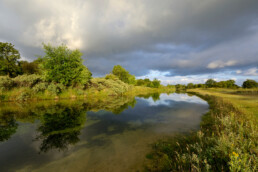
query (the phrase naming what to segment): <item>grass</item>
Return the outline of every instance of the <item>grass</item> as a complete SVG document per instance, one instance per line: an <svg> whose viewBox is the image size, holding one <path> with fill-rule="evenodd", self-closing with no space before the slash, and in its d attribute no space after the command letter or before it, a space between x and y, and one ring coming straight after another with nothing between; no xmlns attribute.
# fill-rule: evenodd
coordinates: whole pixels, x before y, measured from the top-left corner
<svg viewBox="0 0 258 172"><path fill-rule="evenodd" d="M211 110L205 115L203 117L201 124L201 130L197 132L187 135L174 137L164 141L159 141L153 145L153 151L146 157L150 160L146 164L147 171L257 171L258 157L257 159L258 152L257 147L258 143L257 126L257 115L258 96L256 90L250 90L210 89L194 89L188 91L208 101Z"/></svg>

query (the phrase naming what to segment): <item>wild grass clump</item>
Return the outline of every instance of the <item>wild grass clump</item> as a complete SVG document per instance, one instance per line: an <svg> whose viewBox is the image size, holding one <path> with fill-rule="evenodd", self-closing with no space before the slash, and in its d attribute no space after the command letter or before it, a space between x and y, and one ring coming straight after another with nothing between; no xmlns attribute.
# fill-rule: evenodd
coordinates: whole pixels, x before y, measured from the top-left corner
<svg viewBox="0 0 258 172"><path fill-rule="evenodd" d="M201 129L199 132L186 136L178 136L169 141L159 141L153 145L153 152L146 156L150 160L146 167L148 171L257 171L257 164L258 160L257 155L258 154L257 149L258 139L257 130L257 123L253 116L248 116L235 107L230 103L225 101L221 98L213 96L207 96L199 95L210 103L210 112L204 116L201 125Z"/></svg>

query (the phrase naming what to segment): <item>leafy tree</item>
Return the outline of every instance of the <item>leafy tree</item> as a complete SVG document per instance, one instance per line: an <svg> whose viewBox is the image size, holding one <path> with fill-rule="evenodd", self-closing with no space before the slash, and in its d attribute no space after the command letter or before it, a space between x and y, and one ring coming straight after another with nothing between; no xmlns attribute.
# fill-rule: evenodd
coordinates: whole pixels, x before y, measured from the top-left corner
<svg viewBox="0 0 258 172"><path fill-rule="evenodd" d="M68 49L65 45L57 46L59 47L54 47L49 44L48 45L44 44L44 47L46 55L45 54L43 66L45 70L45 76L47 81L53 81L67 86L75 84L84 84L88 83L90 79L92 74L91 73L86 66L84 66L82 62L83 62L82 57L81 59L82 54L78 49L74 50L72 50Z"/></svg>
<svg viewBox="0 0 258 172"><path fill-rule="evenodd" d="M35 62L21 61L20 62L21 70L23 74L38 74L40 73L39 64Z"/></svg>
<svg viewBox="0 0 258 172"><path fill-rule="evenodd" d="M188 83L187 85L187 89L191 89L195 87L193 83Z"/></svg>
<svg viewBox="0 0 258 172"><path fill-rule="evenodd" d="M215 86L216 82L216 81L212 79L208 79L205 83L206 86L210 88Z"/></svg>
<svg viewBox="0 0 258 172"><path fill-rule="evenodd" d="M17 76L20 72L20 69L18 59L20 59L20 54L18 50L13 47L15 46L10 43L6 43L0 42L0 75L9 75L9 77L13 77Z"/></svg>
<svg viewBox="0 0 258 172"><path fill-rule="evenodd" d="M156 88L160 87L160 82L162 81L160 81L155 78L152 82L153 87Z"/></svg>
<svg viewBox="0 0 258 172"><path fill-rule="evenodd" d="M134 75L132 75L125 69L121 66L119 65L117 65L113 67L112 74L116 76L122 81L126 83L134 85L136 84L136 80Z"/></svg>
<svg viewBox="0 0 258 172"><path fill-rule="evenodd" d="M245 88L254 88L258 87L258 83L254 80L247 79L247 80L243 82L242 87Z"/></svg>

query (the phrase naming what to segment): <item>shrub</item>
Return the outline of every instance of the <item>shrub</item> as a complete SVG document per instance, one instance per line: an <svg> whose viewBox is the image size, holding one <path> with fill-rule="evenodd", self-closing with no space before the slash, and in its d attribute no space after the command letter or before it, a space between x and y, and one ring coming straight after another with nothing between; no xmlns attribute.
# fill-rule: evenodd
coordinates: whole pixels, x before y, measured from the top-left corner
<svg viewBox="0 0 258 172"><path fill-rule="evenodd" d="M14 81L8 76L0 76L0 90L9 90L14 87Z"/></svg>
<svg viewBox="0 0 258 172"><path fill-rule="evenodd" d="M13 79L15 83L18 87L28 87L32 88L34 85L42 81L43 81L41 76L39 75L34 74L30 75L23 75L17 76L17 77Z"/></svg>
<svg viewBox="0 0 258 172"><path fill-rule="evenodd" d="M65 88L65 86L61 84L57 83L59 84L52 83L48 86L47 90L51 93L55 95L57 95L61 93Z"/></svg>
<svg viewBox="0 0 258 172"><path fill-rule="evenodd" d="M28 91L25 91L21 93L16 99L16 100L21 101L25 101L29 99L31 95L32 94Z"/></svg>
<svg viewBox="0 0 258 172"><path fill-rule="evenodd" d="M120 79L115 75L113 74L107 74L105 77L105 79L118 80Z"/></svg>
<svg viewBox="0 0 258 172"><path fill-rule="evenodd" d="M39 92L43 92L47 89L48 85L47 83L39 83L35 85L32 89L34 92L38 93Z"/></svg>
<svg viewBox="0 0 258 172"><path fill-rule="evenodd" d="M245 88L254 88L258 87L258 83L254 80L249 80L249 79L245 81L244 80L242 87Z"/></svg>

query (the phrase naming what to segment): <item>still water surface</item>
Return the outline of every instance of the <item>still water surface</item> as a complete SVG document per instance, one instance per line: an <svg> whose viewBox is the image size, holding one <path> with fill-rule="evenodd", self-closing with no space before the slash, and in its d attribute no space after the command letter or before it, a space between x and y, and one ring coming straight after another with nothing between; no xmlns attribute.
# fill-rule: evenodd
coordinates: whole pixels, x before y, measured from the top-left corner
<svg viewBox="0 0 258 172"><path fill-rule="evenodd" d="M103 101L97 100L89 102L85 101L46 101L22 104L18 103L4 103L0 104L0 171L68 171L131 171L142 170L142 165L145 160L145 156L150 150L150 144L160 139L172 136L176 133L187 133L193 130L198 130L201 119L201 116L208 111L208 104L198 97L185 94L156 94L158 93L140 97L130 98L121 97Z"/></svg>

